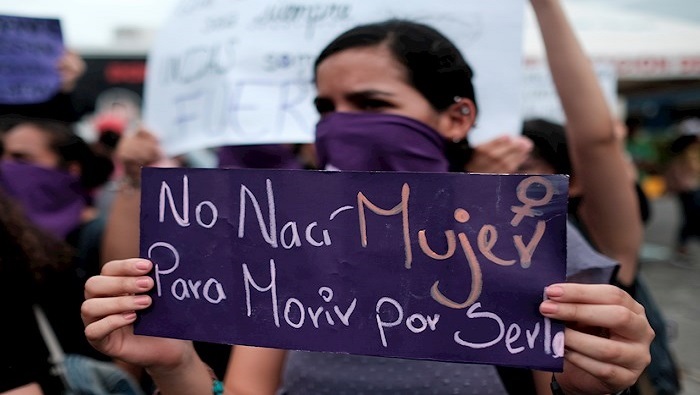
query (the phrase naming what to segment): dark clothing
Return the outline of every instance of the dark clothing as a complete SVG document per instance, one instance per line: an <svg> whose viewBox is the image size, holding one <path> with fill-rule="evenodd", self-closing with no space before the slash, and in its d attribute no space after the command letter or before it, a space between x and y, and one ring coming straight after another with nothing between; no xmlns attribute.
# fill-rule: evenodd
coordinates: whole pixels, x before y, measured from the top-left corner
<svg viewBox="0 0 700 395"><path fill-rule="evenodd" d="M226 372L230 355L232 350L232 346L224 344L220 344L200 342L194 342L194 346L199 356L214 372L218 378L223 378Z"/></svg>
<svg viewBox="0 0 700 395"><path fill-rule="evenodd" d="M102 360L109 360L109 358L95 350L88 342L84 334L84 327L80 315L80 310L83 299L84 281L76 275L75 267L71 266L64 271L53 273L37 291L38 300L53 328L63 349L66 354L79 354Z"/></svg>
<svg viewBox="0 0 700 395"><path fill-rule="evenodd" d="M74 123L80 119L80 114L75 108L71 94L58 93L48 101L34 104L13 105L5 104L0 104L0 116L16 116L28 118L35 118L48 119L70 123Z"/></svg>
<svg viewBox="0 0 700 395"><path fill-rule="evenodd" d="M291 146L282 144L266 144L260 145L224 146L217 149L218 162L218 168L265 169L284 169L297 170L303 168Z"/></svg>
<svg viewBox="0 0 700 395"><path fill-rule="evenodd" d="M77 276L76 267L72 265L62 270L44 268L41 282L36 280L31 268L22 254L5 254L6 260L0 260L0 305L6 318L0 325L0 392L35 382L40 384L45 394L61 394L61 381L50 374L49 354L39 330L33 311L33 304L41 305L63 349L66 354L80 354L104 360L108 358L99 353L89 345L84 335L84 329L80 316L80 309L83 299L83 290L84 280ZM9 243L12 241L0 239L0 243Z"/></svg>
<svg viewBox="0 0 700 395"><path fill-rule="evenodd" d="M696 190L694 191L686 191L678 192L678 197L681 204L683 222L678 235L678 244L682 246L686 244L691 237L700 237L700 190Z"/></svg>
<svg viewBox="0 0 700 395"><path fill-rule="evenodd" d="M100 274L101 268L101 245L103 232L106 224L106 218L103 216L99 216L92 220L82 224L71 232L66 237L66 242L76 250L75 269L77 278L81 281L82 285L89 278Z"/></svg>
<svg viewBox="0 0 700 395"><path fill-rule="evenodd" d="M61 392L61 385L60 380L50 375L50 366L48 360L49 354L39 331L32 309L34 301L34 281L28 266L15 262L0 262L0 299L2 305L3 314L6 318L0 326L0 393L35 382L41 385L44 394L57 394Z"/></svg>
<svg viewBox="0 0 700 395"><path fill-rule="evenodd" d="M483 394L506 395L506 391L495 366L452 363L423 360L415 360L329 353L290 351L287 356L283 381L283 395L356 394L378 394L382 395L426 393L435 394L468 394L479 395Z"/></svg>

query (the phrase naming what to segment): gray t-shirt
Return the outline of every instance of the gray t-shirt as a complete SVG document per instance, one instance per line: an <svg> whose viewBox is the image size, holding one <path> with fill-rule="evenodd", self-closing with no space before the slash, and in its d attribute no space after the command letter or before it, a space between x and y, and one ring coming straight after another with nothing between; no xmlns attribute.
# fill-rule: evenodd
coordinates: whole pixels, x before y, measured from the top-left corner
<svg viewBox="0 0 700 395"><path fill-rule="evenodd" d="M281 394L290 395L359 395L364 394L381 395L404 394L429 394L442 395L455 394L478 395L501 395L506 393L495 367L488 365L475 365L430 361L401 359L314 352L290 351L287 357Z"/></svg>

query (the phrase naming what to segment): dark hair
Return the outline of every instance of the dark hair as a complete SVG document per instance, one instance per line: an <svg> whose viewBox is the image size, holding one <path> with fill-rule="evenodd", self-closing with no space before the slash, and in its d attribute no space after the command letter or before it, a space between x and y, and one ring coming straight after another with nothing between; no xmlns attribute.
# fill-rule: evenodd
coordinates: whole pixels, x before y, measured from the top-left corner
<svg viewBox="0 0 700 395"><path fill-rule="evenodd" d="M395 59L406 68L410 84L425 97L436 111L443 111L453 104L456 96L470 99L476 104L475 92L472 83L473 72L470 67L454 44L438 31L426 25L408 21L392 19L384 22L363 25L352 28L334 39L320 54L314 63L314 71L318 68L319 64L332 55L347 49L374 46L382 44L387 45Z"/></svg>
<svg viewBox="0 0 700 395"><path fill-rule="evenodd" d="M80 180L82 186L87 189L94 188L103 184L108 180L114 168L112 161L108 158L96 154L85 141L74 133L69 126L64 123L57 121L41 119L25 119L16 119L13 125L6 125L8 133L17 126L26 125L30 125L35 127L44 133L47 137L49 149L57 154L60 161L59 166L65 169L70 163L77 163L80 167L81 171Z"/></svg>
<svg viewBox="0 0 700 395"><path fill-rule="evenodd" d="M66 244L42 231L28 220L18 205L8 197L4 191L0 188L0 272L8 272L21 265L27 265L35 280L39 282L43 281L49 272L66 268L72 261L75 252Z"/></svg>
<svg viewBox="0 0 700 395"><path fill-rule="evenodd" d="M533 155L544 160L554 168L556 174L572 174L572 167L569 155L565 130L563 126L543 119L533 119L525 121L523 125L522 134L533 142Z"/></svg>
<svg viewBox="0 0 700 395"><path fill-rule="evenodd" d="M679 154L686 150L689 147L700 142L700 140L697 135L681 135L676 138L672 141L670 145L670 149L671 153L675 154Z"/></svg>
<svg viewBox="0 0 700 395"><path fill-rule="evenodd" d="M438 31L426 25L404 20L392 19L387 21L357 26L345 32L332 41L320 54L314 63L314 75L320 63L332 55L348 49L382 45L386 45L395 59L405 67L409 82L431 105L437 111L444 111L455 102L455 97L471 99L478 109L474 87L472 83L473 71L454 44ZM447 141L445 151L450 171L463 172L470 157L470 148L466 139L459 142Z"/></svg>

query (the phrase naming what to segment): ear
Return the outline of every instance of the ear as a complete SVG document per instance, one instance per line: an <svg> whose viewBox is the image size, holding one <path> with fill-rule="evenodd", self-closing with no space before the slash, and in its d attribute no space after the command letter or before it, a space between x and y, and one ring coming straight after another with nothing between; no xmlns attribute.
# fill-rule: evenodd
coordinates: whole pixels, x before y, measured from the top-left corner
<svg viewBox="0 0 700 395"><path fill-rule="evenodd" d="M467 98L455 97L455 102L448 107L447 109L440 113L440 117L438 123L438 131L447 139L457 142L465 139L471 128L475 125L477 112L475 104L472 100Z"/></svg>
<svg viewBox="0 0 700 395"><path fill-rule="evenodd" d="M569 196L571 197L575 197L582 196L583 194L583 188L575 177L571 176L570 178L569 187Z"/></svg>

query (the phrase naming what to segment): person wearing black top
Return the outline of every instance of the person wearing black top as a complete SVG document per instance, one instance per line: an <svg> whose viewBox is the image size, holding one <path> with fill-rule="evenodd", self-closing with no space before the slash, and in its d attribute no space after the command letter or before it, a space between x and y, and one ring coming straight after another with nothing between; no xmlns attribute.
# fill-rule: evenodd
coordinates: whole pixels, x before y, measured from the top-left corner
<svg viewBox="0 0 700 395"><path fill-rule="evenodd" d="M42 232L25 219L16 205L0 189L0 304L5 318L0 326L0 393L14 389L27 386L27 390L41 390L46 394L61 393L61 381L50 373L49 354L39 331L32 309L33 305L40 302L49 284L62 275L70 262L71 252L65 245ZM73 321L64 317L63 322Z"/></svg>

